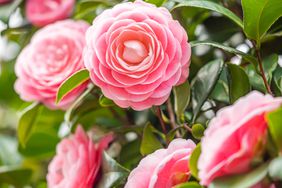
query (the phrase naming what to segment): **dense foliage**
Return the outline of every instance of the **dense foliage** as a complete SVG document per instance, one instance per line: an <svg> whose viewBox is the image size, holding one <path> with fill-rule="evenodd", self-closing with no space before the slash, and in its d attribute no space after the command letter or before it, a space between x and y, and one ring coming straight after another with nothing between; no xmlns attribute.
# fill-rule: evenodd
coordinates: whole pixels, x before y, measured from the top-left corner
<svg viewBox="0 0 282 188"><path fill-rule="evenodd" d="M55 187L58 178L66 178L60 187L126 187L130 188L155 187L196 188L205 187L218 188L231 187L237 188L252 187L282 187L282 97L282 0L146 0L147 4L136 5L137 12L131 10L131 5L118 11L118 6L129 2L116 0L78 0L56 9L55 18L34 5L43 2L32 0L0 1L0 187ZM126 77L116 62L120 62L107 53L119 54L122 50L124 59L129 69L144 60L147 53L155 57L154 66L158 71L146 73L136 71L129 72L131 78ZM141 19L148 16L147 20L132 26L122 19ZM140 42L132 40L137 34L129 33L141 29ZM66 40L73 48L65 49L61 43ZM162 11L153 6L162 7L169 11ZM48 44L48 37L57 39ZM36 57L41 52L47 53L42 57ZM158 56L159 49L163 50L162 57ZM107 69L100 67L106 64L111 64ZM115 28L108 31L107 24ZM42 82L46 82L51 86L47 88ZM65 62L60 68L57 62ZM119 13L108 13L108 9ZM63 23L62 19L69 19L67 23ZM152 42L152 48L145 46ZM49 68L56 70L49 74ZM67 65L70 60L75 65ZM126 36L117 39L122 33ZM161 87L151 88L154 84ZM99 14L100 18L93 22ZM167 26L167 22L175 24ZM74 164L72 168L65 167ZM162 62L169 64L165 67ZM58 52L56 46L62 50Z"/></svg>

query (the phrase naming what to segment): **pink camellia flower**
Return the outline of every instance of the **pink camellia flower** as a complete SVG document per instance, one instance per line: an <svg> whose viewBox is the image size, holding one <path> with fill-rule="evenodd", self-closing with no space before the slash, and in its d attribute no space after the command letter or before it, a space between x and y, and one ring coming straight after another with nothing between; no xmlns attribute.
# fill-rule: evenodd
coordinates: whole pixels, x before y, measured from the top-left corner
<svg viewBox="0 0 282 188"><path fill-rule="evenodd" d="M103 138L96 144L89 138L79 125L74 135L64 139L58 144L57 149L57 153L49 165L48 170L47 178L48 188L92 188L95 180L97 176L100 169L102 157L102 153L112 139L112 136L107 136Z"/></svg>
<svg viewBox="0 0 282 188"><path fill-rule="evenodd" d="M10 0L0 0L0 6L1 4L5 4L12 1Z"/></svg>
<svg viewBox="0 0 282 188"><path fill-rule="evenodd" d="M232 175L246 172L250 169L252 160L258 155L262 154L267 135L267 123L265 118L265 114L270 111L272 111L282 105L282 98L274 98L269 95L264 95L256 91L254 91L238 100L234 105L224 108L218 112L216 117L211 120L202 140L202 152L198 162L199 173L199 177L201 180L201 184L208 185L216 178L228 175Z"/></svg>
<svg viewBox="0 0 282 188"><path fill-rule="evenodd" d="M71 14L73 10L75 2L75 0L27 0L26 5L26 12L27 18L33 25L41 27L47 25L56 21L68 18Z"/></svg>
<svg viewBox="0 0 282 188"><path fill-rule="evenodd" d="M42 102L51 109L60 108L64 109L70 105L75 99L86 87L86 82L65 96L59 105L55 104L56 94L59 87L66 79L74 73L84 68L82 56L83 49L85 45L85 40L84 36L85 32L89 25L82 21L65 20L54 23L47 26L38 31L33 37L30 42L22 51L17 60L15 68L16 74L18 78L15 84L15 89L22 99L26 101L38 101Z"/></svg>
<svg viewBox="0 0 282 188"><path fill-rule="evenodd" d="M87 46L85 50L84 57L85 65L90 72L92 81L101 88L105 96L111 99L118 105L124 108L131 107L136 110L141 110L149 108L153 105L160 105L168 99L173 86L183 83L188 77L190 61L191 51L186 32L181 26L178 21L174 20L168 10L164 8L158 8L155 6L138 0L133 3L131 2L119 4L113 8L105 11L94 20L92 25L87 31L86 36Z"/></svg>
<svg viewBox="0 0 282 188"><path fill-rule="evenodd" d="M126 183L125 188L167 188L187 181L190 176L190 172L188 164L189 159L193 149L195 148L195 144L190 140L178 139L174 139L169 145L167 149L160 149L142 159L138 166L131 172Z"/></svg>

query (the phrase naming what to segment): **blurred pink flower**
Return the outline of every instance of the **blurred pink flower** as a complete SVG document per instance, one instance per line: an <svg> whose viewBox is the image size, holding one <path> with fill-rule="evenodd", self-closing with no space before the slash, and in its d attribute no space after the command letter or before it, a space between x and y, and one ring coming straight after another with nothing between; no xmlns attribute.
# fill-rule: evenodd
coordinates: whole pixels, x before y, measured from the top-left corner
<svg viewBox="0 0 282 188"><path fill-rule="evenodd" d="M141 110L149 108L153 105L160 105L168 99L173 86L183 83L188 78L190 61L191 51L186 32L179 23L178 21L174 20L168 10L164 8L158 8L155 6L138 0L133 3L131 2L119 4L111 9L105 11L94 20L92 25L88 30L86 34L86 39L87 45L84 55L85 65L90 72L92 81L101 88L105 96L111 99L118 105L124 108L131 107L135 110Z"/></svg>
<svg viewBox="0 0 282 188"><path fill-rule="evenodd" d="M47 178L48 188L93 188L94 183L99 171L101 164L102 157L102 153L112 139L112 136L107 136L103 138L96 144L87 136L83 129L79 126L76 131L74 135L64 139L58 144L57 149L57 153L49 165L48 170Z"/></svg>
<svg viewBox="0 0 282 188"><path fill-rule="evenodd" d="M68 18L71 14L74 8L75 2L75 0L27 0L26 5L26 14L28 19L33 25L41 27L47 25L56 21Z"/></svg>
<svg viewBox="0 0 282 188"><path fill-rule="evenodd" d="M30 42L22 51L17 60L15 68L16 74L18 78L15 84L15 89L22 99L26 101L38 101L42 102L48 107L53 109L60 108L64 109L70 105L75 99L86 87L86 83L81 85L66 96L63 99L59 104L55 104L56 94L59 87L66 79L74 73L84 68L82 56L82 52L85 45L85 41L84 34L89 25L84 22L80 21L65 20L54 23L47 26L38 31L33 37Z"/></svg>
<svg viewBox="0 0 282 188"><path fill-rule="evenodd" d="M0 0L0 6L1 4L5 4L12 1L10 0Z"/></svg>
<svg viewBox="0 0 282 188"><path fill-rule="evenodd" d="M138 166L131 172L126 183L125 188L162 188L171 187L180 183L182 183L188 180L190 176L190 171L188 166L188 162L193 149L194 149L195 145L192 140L176 139L169 144L168 149L160 149L142 159Z"/></svg>
<svg viewBox="0 0 282 188"><path fill-rule="evenodd" d="M267 130L267 124L265 118L265 113L277 109L282 103L282 98L274 98L269 95L264 95L256 91L253 91L246 96L241 98L233 105L222 109L218 112L216 117L211 120L202 140L202 152L198 162L199 176L202 185L209 185L215 178L227 175L231 175L246 172L250 169L251 162L255 156L260 155L266 142Z"/></svg>

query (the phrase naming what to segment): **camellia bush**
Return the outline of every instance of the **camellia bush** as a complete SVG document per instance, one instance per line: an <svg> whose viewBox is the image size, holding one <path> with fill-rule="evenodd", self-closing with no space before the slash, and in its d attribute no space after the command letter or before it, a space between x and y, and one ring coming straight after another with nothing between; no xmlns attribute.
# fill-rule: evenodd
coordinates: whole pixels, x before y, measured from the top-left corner
<svg viewBox="0 0 282 188"><path fill-rule="evenodd" d="M0 188L45 188L205 188L282 188L282 17L282 0L126 0L0 0Z"/></svg>

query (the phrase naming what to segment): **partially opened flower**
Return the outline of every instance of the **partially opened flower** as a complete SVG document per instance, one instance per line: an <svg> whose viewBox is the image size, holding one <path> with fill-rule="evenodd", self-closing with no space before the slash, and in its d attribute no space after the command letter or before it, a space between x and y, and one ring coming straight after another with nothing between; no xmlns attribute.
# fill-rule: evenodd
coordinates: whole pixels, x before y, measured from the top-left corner
<svg viewBox="0 0 282 188"><path fill-rule="evenodd" d="M83 129L79 126L76 131L74 135L64 139L58 144L56 156L53 159L49 165L48 169L47 182L49 188L94 188L94 181L96 180L98 173L100 169L102 158L102 153L107 147L109 143L112 139L112 136L107 136L102 138L98 143L94 143L86 134Z"/></svg>
<svg viewBox="0 0 282 188"><path fill-rule="evenodd" d="M38 26L44 26L59 20L62 20L68 18L71 14L74 8L75 2L75 0L27 0L26 5L26 14L28 19L33 25Z"/></svg>
<svg viewBox="0 0 282 188"><path fill-rule="evenodd" d="M47 26L38 31L33 37L28 45L21 52L17 60L15 68L16 74L18 78L15 84L15 89L22 99L26 101L38 101L43 103L50 108L60 108L64 109L70 105L82 91L86 88L86 84L83 84L71 92L58 104L55 103L56 95L59 87L66 79L74 73L84 68L82 54L85 43L84 35L87 28L88 28L88 24L82 21L65 20L54 23Z"/></svg>
<svg viewBox="0 0 282 188"><path fill-rule="evenodd" d="M141 110L149 108L153 105L160 105L166 101L169 96L173 86L183 83L188 78L191 51L186 32L179 23L178 21L174 20L168 10L164 8L158 8L155 6L138 0L133 3L131 2L119 4L109 10L105 11L94 20L92 25L88 30L86 36L87 46L84 55L85 65L90 72L92 81L101 88L105 96L111 99L122 108L131 107L136 110Z"/></svg>
<svg viewBox="0 0 282 188"><path fill-rule="evenodd" d="M267 123L265 118L265 114L270 111L272 111L281 106L282 102L282 98L274 98L269 95L264 95L256 91L253 91L246 96L241 98L233 105L222 109L217 113L216 117L211 120L202 140L202 152L198 163L199 173L199 177L201 180L201 184L208 185L216 178L228 175L232 175L246 172L251 169L251 163L254 158L262 153L267 136Z"/></svg>
<svg viewBox="0 0 282 188"><path fill-rule="evenodd" d="M167 149L160 149L142 159L139 164L130 174L126 183L125 188L167 188L185 182L189 179L190 175L190 170L188 164L190 155L195 147L194 142L190 140L180 139L174 139L169 145Z"/></svg>

